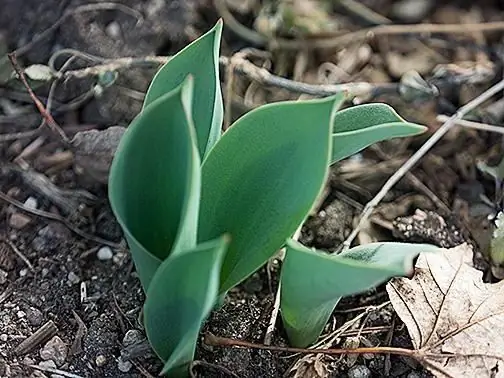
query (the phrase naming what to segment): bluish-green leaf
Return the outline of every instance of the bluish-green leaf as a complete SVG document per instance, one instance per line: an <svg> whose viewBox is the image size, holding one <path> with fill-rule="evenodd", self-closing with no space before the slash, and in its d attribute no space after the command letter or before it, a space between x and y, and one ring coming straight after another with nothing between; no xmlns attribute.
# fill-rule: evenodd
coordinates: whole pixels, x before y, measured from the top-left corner
<svg viewBox="0 0 504 378"><path fill-rule="evenodd" d="M195 136L191 117L192 79L188 78L181 86L157 99L131 123L121 140L115 154L109 177L109 196L112 208L125 234L143 287L146 290L156 269L172 250L176 252L192 248L196 245L196 234L200 187L200 160L195 144Z"/></svg>
<svg viewBox="0 0 504 378"><path fill-rule="evenodd" d="M146 334L155 352L165 363L162 373L173 377L175 373L187 372L187 366L193 358L199 332L201 326L216 302L219 285L219 274L223 257L230 240L226 235L221 238L201 244L189 251L169 257L164 261L156 272L148 288L144 310L144 319Z"/></svg>
<svg viewBox="0 0 504 378"><path fill-rule="evenodd" d="M219 49L222 31L222 22L220 19L211 30L186 47L169 60L156 74L146 94L144 105L144 110L155 100L180 85L187 75L191 74L194 78L193 118L197 136L197 144L199 153L203 158L220 137L223 117L223 108L219 74Z"/></svg>
<svg viewBox="0 0 504 378"><path fill-rule="evenodd" d="M354 154L374 143L396 137L403 137L416 135L423 132L427 129L423 126L407 122L398 115L389 105L378 103L355 106L341 111L336 114L333 127L333 148L331 164Z"/></svg>
<svg viewBox="0 0 504 378"><path fill-rule="evenodd" d="M305 218L325 182L329 160L331 140L330 135L336 105L340 105L343 95L319 100L277 103L261 107L248 113L237 121L222 137L202 164L202 185L198 241L210 240L224 233L230 233L232 240L224 261L221 276L221 293L225 292L246 278L268 260L283 244Z"/></svg>
<svg viewBox="0 0 504 378"><path fill-rule="evenodd" d="M281 310L283 322L291 344L300 347L305 347L317 340L336 305L341 298L345 296L361 293L382 283L393 277L407 275L413 272L413 260L421 252L428 252L438 250L438 248L430 245L399 243L374 243L356 247L339 255L330 255L324 252L311 250L294 241L290 240L287 247L285 259L281 274Z"/></svg>

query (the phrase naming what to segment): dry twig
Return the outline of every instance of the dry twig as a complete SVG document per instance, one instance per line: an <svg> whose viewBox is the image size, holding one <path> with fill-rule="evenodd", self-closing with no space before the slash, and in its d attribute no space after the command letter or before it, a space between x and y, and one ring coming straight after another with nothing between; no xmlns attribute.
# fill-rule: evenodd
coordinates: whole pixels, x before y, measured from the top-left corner
<svg viewBox="0 0 504 378"><path fill-rule="evenodd" d="M348 249L360 230L375 208L381 201L393 186L412 168L452 127L468 113L504 89L504 79L487 90L459 109L454 115L447 119L445 123L423 144L421 148L416 151L387 181L371 201L367 203L361 215L358 225L344 242L342 246L344 250Z"/></svg>

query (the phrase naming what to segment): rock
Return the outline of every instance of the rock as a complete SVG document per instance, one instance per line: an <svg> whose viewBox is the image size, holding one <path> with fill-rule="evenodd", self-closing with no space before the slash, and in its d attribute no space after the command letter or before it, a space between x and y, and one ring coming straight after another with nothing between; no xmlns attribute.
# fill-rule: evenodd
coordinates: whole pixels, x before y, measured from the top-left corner
<svg viewBox="0 0 504 378"><path fill-rule="evenodd" d="M16 314L19 319L21 319L25 317L26 315L26 313L24 311L20 310L16 312L18 313Z"/></svg>
<svg viewBox="0 0 504 378"><path fill-rule="evenodd" d="M120 39L121 35L121 28L119 23L115 21L112 21L107 25L105 30L107 35L112 38L115 39Z"/></svg>
<svg viewBox="0 0 504 378"><path fill-rule="evenodd" d="M143 335L140 331L135 329L131 329L126 332L122 341L123 347L127 347L134 344L143 339Z"/></svg>
<svg viewBox="0 0 504 378"><path fill-rule="evenodd" d="M132 367L132 363L128 361L123 361L121 357L119 357L118 362L118 368L120 371L125 373L129 372Z"/></svg>
<svg viewBox="0 0 504 378"><path fill-rule="evenodd" d="M35 197L29 196L24 203L24 205L25 207L33 210L33 209L37 209L38 205L38 201Z"/></svg>
<svg viewBox="0 0 504 378"><path fill-rule="evenodd" d="M431 0L402 0L395 2L392 8L392 15L398 19L404 22L410 23L414 23L422 21L427 14L435 3Z"/></svg>
<svg viewBox="0 0 504 378"><path fill-rule="evenodd" d="M72 271L68 273L68 278L67 276L68 282L72 285L74 285L80 283L80 277L76 275L73 271Z"/></svg>
<svg viewBox="0 0 504 378"><path fill-rule="evenodd" d="M30 217L22 213L16 213L18 212L11 214L10 218L9 219L9 226L13 228L18 230L22 229L28 225L31 221Z"/></svg>
<svg viewBox="0 0 504 378"><path fill-rule="evenodd" d="M370 378L371 376L371 372L367 366L363 365L356 365L349 369L348 374L348 378Z"/></svg>
<svg viewBox="0 0 504 378"><path fill-rule="evenodd" d="M55 336L51 339L50 339L40 351L40 357L45 361L53 361L57 366L61 366L65 362L68 353L68 349L65 343L57 336Z"/></svg>
<svg viewBox="0 0 504 378"><path fill-rule="evenodd" d="M0 341L5 343L5 341L6 343L8 339L8 335L6 334L1 334L0 337Z"/></svg>
<svg viewBox="0 0 504 378"><path fill-rule="evenodd" d="M30 307L27 311L27 320L30 325L35 326L41 326L44 320L44 318L42 312L36 308L32 307Z"/></svg>
<svg viewBox="0 0 504 378"><path fill-rule="evenodd" d="M97 367L99 367L104 366L107 361L106 357L104 355L100 354L101 355L96 356L95 363Z"/></svg>
<svg viewBox="0 0 504 378"><path fill-rule="evenodd" d="M112 259L113 257L113 253L110 247L106 246L102 247L98 250L97 255L98 259L102 261L106 261Z"/></svg>
<svg viewBox="0 0 504 378"><path fill-rule="evenodd" d="M45 368L56 369L57 367L54 361L52 360L46 360L42 361L37 365L43 368Z"/></svg>
<svg viewBox="0 0 504 378"><path fill-rule="evenodd" d="M46 252L51 251L59 247L61 243L71 238L71 232L63 225L57 222L51 222L44 227L39 230L36 237L33 239L32 244L33 248L38 252Z"/></svg>
<svg viewBox="0 0 504 378"><path fill-rule="evenodd" d="M6 283L7 282L8 274L7 272L1 269L0 270L0 285L2 285Z"/></svg>

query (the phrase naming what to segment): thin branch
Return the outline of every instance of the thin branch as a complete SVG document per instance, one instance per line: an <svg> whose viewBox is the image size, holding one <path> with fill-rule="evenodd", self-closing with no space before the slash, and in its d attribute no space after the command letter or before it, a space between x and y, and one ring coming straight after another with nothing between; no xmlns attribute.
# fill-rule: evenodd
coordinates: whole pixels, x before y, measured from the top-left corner
<svg viewBox="0 0 504 378"><path fill-rule="evenodd" d="M33 273L35 271L33 266L26 256L16 247L16 245L9 240L7 239L2 239L2 241L8 245L11 249L25 264Z"/></svg>
<svg viewBox="0 0 504 378"><path fill-rule="evenodd" d="M57 134L61 139L65 145L70 146L70 141L66 135L56 122L48 111L47 111L42 103L35 94L29 85L23 72L17 61L16 55L12 53L7 55L12 65L29 94L36 106L38 110L51 130Z"/></svg>
<svg viewBox="0 0 504 378"><path fill-rule="evenodd" d="M359 232L361 228L376 207L386 195L389 191L406 173L410 171L427 152L453 127L456 122L464 117L468 113L504 89L504 79L460 108L454 115L447 119L445 123L424 143L420 149L415 153L391 176L372 200L367 203L361 215L359 222L357 226L343 243L343 250L348 249L352 242Z"/></svg>
<svg viewBox="0 0 504 378"><path fill-rule="evenodd" d="M271 74L267 69L260 67L241 57L235 57L233 60L233 68L236 72L246 76L246 77L263 85L281 88L296 93L307 94L317 96L328 96L342 92L346 92L353 96L368 96L378 89L385 89L396 88L397 85L388 83L378 84L374 84L366 82L358 82L338 84L311 84L299 82ZM72 70L66 71L63 75L64 79L71 78L76 78L80 79L98 75L107 71L113 71L135 67L146 67L157 66L168 62L171 57L159 56L148 56L143 58L127 57L108 60L103 64L76 70ZM226 67L230 65L231 58L221 56L219 61L221 66Z"/></svg>
<svg viewBox="0 0 504 378"><path fill-rule="evenodd" d="M271 315L265 335L264 340L264 344L268 345L271 343L280 307L281 287L281 283L279 280L275 298L275 299ZM297 229L293 236L293 240L298 240L301 234L302 223ZM280 254L279 260L283 260L285 256L285 248L283 248Z"/></svg>
<svg viewBox="0 0 504 378"><path fill-rule="evenodd" d="M418 360L423 360L422 354L415 350L392 347L369 347L349 349L339 349L335 348L327 349L314 349L266 345L253 343L245 341L222 337L221 337L208 333L204 335L204 344L215 347L238 347L251 349L266 350L274 352L280 352L306 354L344 355L352 354L356 354L360 355L365 354L391 354L409 357Z"/></svg>
<svg viewBox="0 0 504 378"><path fill-rule="evenodd" d="M460 120L455 121L455 124L459 126L478 130L497 133L504 134L504 127L502 126L493 125L477 122L460 119ZM439 115L435 118L440 122L445 122L450 118L445 115Z"/></svg>
<svg viewBox="0 0 504 378"><path fill-rule="evenodd" d="M124 249L121 245L112 242L94 235L89 234L79 229L66 219L56 214L37 209L28 208L22 203L14 199L2 192L0 192L0 199L26 212L37 216L56 221L62 223L69 229L76 234L84 238L97 243L109 246L113 248L121 250Z"/></svg>

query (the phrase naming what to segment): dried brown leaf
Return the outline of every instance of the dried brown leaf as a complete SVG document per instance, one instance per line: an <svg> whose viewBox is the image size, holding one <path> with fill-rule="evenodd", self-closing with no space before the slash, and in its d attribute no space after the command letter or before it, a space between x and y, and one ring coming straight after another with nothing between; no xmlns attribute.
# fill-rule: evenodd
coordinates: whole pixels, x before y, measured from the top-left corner
<svg viewBox="0 0 504 378"><path fill-rule="evenodd" d="M329 374L326 364L324 362L324 354L309 354L311 355L306 355L298 360L290 370L288 373L288 376L294 378L327 378Z"/></svg>
<svg viewBox="0 0 504 378"><path fill-rule="evenodd" d="M475 269L472 265L473 251L469 245L463 244L457 247L445 250L436 254L422 254L417 261L415 275L412 279L402 278L396 279L387 284L387 290L394 309L405 324L412 339L414 347L425 363L426 367L439 377L449 376L458 377L504 377L504 281L496 284L487 284L482 281L482 272Z"/></svg>

